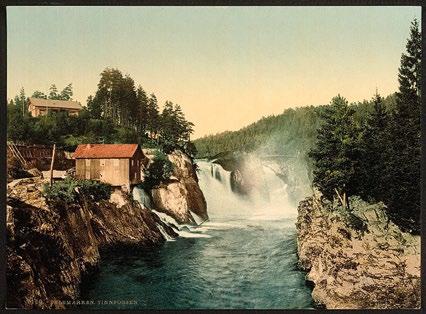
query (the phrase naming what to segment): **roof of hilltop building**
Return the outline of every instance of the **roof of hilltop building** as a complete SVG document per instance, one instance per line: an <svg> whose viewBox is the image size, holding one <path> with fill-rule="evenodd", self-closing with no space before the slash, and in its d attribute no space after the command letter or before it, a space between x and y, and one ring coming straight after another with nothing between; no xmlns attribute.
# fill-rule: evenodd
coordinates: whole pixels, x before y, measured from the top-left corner
<svg viewBox="0 0 426 314"><path fill-rule="evenodd" d="M135 153L140 146L137 144L80 144L74 153L73 158L78 159L85 158L83 159L92 158L131 158Z"/></svg>
<svg viewBox="0 0 426 314"><path fill-rule="evenodd" d="M46 107L57 108L76 109L82 109L82 107L80 103L76 101L58 100L39 98L30 98L30 103L35 106L38 107Z"/></svg>

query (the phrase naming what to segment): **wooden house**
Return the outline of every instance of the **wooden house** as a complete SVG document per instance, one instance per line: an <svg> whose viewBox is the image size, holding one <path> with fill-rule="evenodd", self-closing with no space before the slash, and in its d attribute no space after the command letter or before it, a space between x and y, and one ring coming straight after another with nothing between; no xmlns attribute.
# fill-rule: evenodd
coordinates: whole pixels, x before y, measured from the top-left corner
<svg viewBox="0 0 426 314"><path fill-rule="evenodd" d="M75 101L56 100L39 98L29 98L28 110L33 117L37 117L42 115L46 115L49 111L56 112L63 111L68 112L69 115L77 115L82 108L81 104L79 102Z"/></svg>
<svg viewBox="0 0 426 314"><path fill-rule="evenodd" d="M77 148L73 156L76 161L76 178L83 179L99 180L103 182L108 183L114 186L125 186L130 188L130 186L141 182L141 169L146 158L138 144L80 144Z"/></svg>

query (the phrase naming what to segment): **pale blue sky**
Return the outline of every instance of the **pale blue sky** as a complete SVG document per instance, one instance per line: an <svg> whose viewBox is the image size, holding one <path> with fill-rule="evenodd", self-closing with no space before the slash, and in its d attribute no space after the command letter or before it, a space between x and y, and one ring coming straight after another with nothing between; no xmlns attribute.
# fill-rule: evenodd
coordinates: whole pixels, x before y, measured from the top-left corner
<svg viewBox="0 0 426 314"><path fill-rule="evenodd" d="M339 93L353 101L371 98L376 88L384 95L396 91L398 66L409 32L410 21L421 16L421 7L7 7L8 97L13 97L23 85L28 95L37 89L45 92L52 82L61 88L72 81L74 88L74 98L85 105L88 94L95 94L100 72L106 67L115 67L128 74L148 92L154 92L161 103L168 99L182 105L187 117L196 124L195 137L226 130L235 130L266 115L282 112L285 108L304 105L324 104Z"/></svg>

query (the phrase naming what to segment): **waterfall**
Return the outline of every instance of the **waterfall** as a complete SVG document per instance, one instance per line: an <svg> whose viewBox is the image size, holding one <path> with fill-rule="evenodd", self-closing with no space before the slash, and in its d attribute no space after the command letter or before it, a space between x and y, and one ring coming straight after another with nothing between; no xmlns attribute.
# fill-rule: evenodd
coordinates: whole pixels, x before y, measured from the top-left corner
<svg viewBox="0 0 426 314"><path fill-rule="evenodd" d="M234 217L237 218L245 214L249 208L249 203L244 198L239 195L232 192L230 179L230 172L224 170L220 165L204 161L197 161L199 168L198 174L200 187L206 199L208 212L211 220L216 217L223 218L230 218Z"/></svg>
<svg viewBox="0 0 426 314"><path fill-rule="evenodd" d="M232 191L231 186L231 177L230 172L225 170L218 164L200 160L196 162L198 163L200 169L198 173L200 187L206 199L209 215L211 219L218 218L241 218L257 220L272 220L290 218L295 218L297 215L297 209L292 205L288 197L286 184L277 176L273 170L266 166L259 165L259 176L251 178L256 184L259 189L255 189L248 195L241 195Z"/></svg>
<svg viewBox="0 0 426 314"><path fill-rule="evenodd" d="M221 165L201 160L197 160L199 168L198 174L200 187L206 199L208 212L210 217L210 222L205 223L194 213L190 212L195 222L202 225L198 226L180 224L172 217L162 212L155 210L150 196L146 191L139 187L133 188L133 198L159 218L164 223L171 227L181 237L211 237L206 232L207 230L217 228L218 221L223 221L248 220L267 220L294 219L297 215L297 209L289 200L286 184L279 178L271 168L266 165L259 164L258 170L256 175L250 178L256 187L247 195L241 195L232 191L231 184L231 173L223 169ZM174 240L160 224L158 224L159 231L161 232L166 240L170 241ZM227 227L220 225L221 228Z"/></svg>
<svg viewBox="0 0 426 314"><path fill-rule="evenodd" d="M157 223L157 227L163 236L166 240L167 241L174 241L175 239L167 233L165 229L161 225Z"/></svg>
<svg viewBox="0 0 426 314"><path fill-rule="evenodd" d="M153 208L153 206L150 195L143 189L137 186L135 188L134 186L132 193L133 199L137 201L145 208L149 209Z"/></svg>
<svg viewBox="0 0 426 314"><path fill-rule="evenodd" d="M264 198L257 201L254 214L252 218L255 219L270 219L293 218L297 218L297 208L291 202L287 190L287 185L276 174L270 167L263 165L262 168L264 176L264 183L267 194L267 199Z"/></svg>
<svg viewBox="0 0 426 314"><path fill-rule="evenodd" d="M213 163L207 163L209 164L211 176L213 177L220 182L222 182L224 186L227 191L231 191L231 174L229 171L225 171L219 164Z"/></svg>
<svg viewBox="0 0 426 314"><path fill-rule="evenodd" d="M199 184L206 199L210 219L197 225L180 225L175 219L153 207L149 208L150 194L136 187L133 193L134 197L151 210L159 230L168 242L151 253L141 254L137 251L127 250L106 258L95 283L91 283L82 295L85 300L97 299L108 300L114 295L130 300L141 300L131 309L218 309L222 308L233 309L250 308L248 309L312 308L311 290L305 283L305 273L294 267L298 263L295 220L290 219L297 209L288 204L287 186L275 173L269 162L264 167L256 159L244 173L243 180L251 193L242 195L232 192L230 174L219 165L197 160ZM174 239L170 237L170 228L180 235ZM201 219L191 212L197 223ZM118 267L120 271L111 272Z"/></svg>

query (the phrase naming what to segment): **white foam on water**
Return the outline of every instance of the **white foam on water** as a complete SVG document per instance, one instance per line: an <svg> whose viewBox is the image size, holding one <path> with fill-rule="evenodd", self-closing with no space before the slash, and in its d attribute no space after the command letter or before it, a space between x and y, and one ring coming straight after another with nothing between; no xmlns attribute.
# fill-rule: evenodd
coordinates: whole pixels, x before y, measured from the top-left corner
<svg viewBox="0 0 426 314"><path fill-rule="evenodd" d="M198 161L199 169L199 185L206 199L208 213L211 218L224 218L231 221L233 217L237 219L243 217L249 213L250 207L250 202L242 197L232 192L230 180L230 172L226 171L219 165L204 161Z"/></svg>
<svg viewBox="0 0 426 314"><path fill-rule="evenodd" d="M163 222L174 229L173 230L181 237L186 238L206 238L211 236L201 233L197 232L193 232L194 227L189 225L182 225L177 222L174 218L169 215L165 213L154 210L149 196L147 192L142 189L136 186L133 190L133 195L134 199L138 201L143 207L150 209L152 213L154 213ZM175 239L168 234L160 224L156 224L159 230L167 241L175 241ZM201 223L203 220L199 216L192 212L190 212L193 218L196 223ZM182 230L185 228L187 230Z"/></svg>
<svg viewBox="0 0 426 314"><path fill-rule="evenodd" d="M204 222L204 219L203 219L195 213L191 211L190 212L189 210L190 214L197 225L198 225Z"/></svg>
<svg viewBox="0 0 426 314"><path fill-rule="evenodd" d="M172 217L164 213L156 211L157 210L150 210L155 214L165 223L173 228L175 232L180 236L178 237L187 238L209 238L212 236L201 233L198 232L197 227L198 226L193 226L184 224L180 224Z"/></svg>
<svg viewBox="0 0 426 314"><path fill-rule="evenodd" d="M175 225L177 227L181 226L180 225L174 218L167 214L162 212L157 211L153 209L151 209L152 212L160 218L163 222L172 227L174 227L171 225Z"/></svg>
<svg viewBox="0 0 426 314"><path fill-rule="evenodd" d="M167 241L175 241L175 239L167 233L161 225L157 223L157 226L159 230L163 236L166 240Z"/></svg>
<svg viewBox="0 0 426 314"><path fill-rule="evenodd" d="M243 223L230 223L214 222L210 222L210 221L202 224L201 226L197 227L197 230L203 231L204 232L210 230L225 230L234 229L243 228L247 225Z"/></svg>
<svg viewBox="0 0 426 314"><path fill-rule="evenodd" d="M177 231L180 237L185 238L211 238L211 235L206 234L202 233L186 231L180 230L182 231Z"/></svg>

